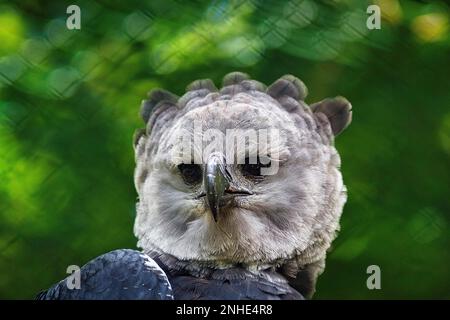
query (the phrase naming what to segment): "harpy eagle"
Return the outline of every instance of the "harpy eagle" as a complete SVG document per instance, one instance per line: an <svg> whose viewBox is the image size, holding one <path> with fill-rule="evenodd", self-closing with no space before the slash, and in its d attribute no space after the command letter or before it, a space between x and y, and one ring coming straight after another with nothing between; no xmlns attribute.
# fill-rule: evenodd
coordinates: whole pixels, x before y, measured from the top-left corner
<svg viewBox="0 0 450 320"><path fill-rule="evenodd" d="M352 115L351 104L343 97L326 99L308 106L304 101L308 90L301 80L291 75L283 76L268 87L242 73L236 72L224 76L222 89L218 89L210 79L198 80L190 84L182 98L162 89L153 90L142 104L141 114L146 126L135 134L134 144L136 163L135 186L139 196L134 231L141 251L126 249L116 250L96 258L81 268L80 289L69 289L65 279L38 295L38 299L304 299L313 296L317 277L324 269L326 252L337 232L346 194L340 170L340 157L334 146L334 138L350 124ZM271 137L268 132L277 133Z"/></svg>

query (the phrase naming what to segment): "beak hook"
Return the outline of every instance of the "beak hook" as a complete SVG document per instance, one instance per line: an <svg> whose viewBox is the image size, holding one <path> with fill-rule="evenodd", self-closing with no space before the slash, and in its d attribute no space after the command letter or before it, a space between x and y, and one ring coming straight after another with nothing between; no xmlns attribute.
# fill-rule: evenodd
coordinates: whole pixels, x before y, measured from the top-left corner
<svg viewBox="0 0 450 320"><path fill-rule="evenodd" d="M226 190L230 187L231 176L227 169L224 155L220 153L212 153L208 158L206 162L204 174L204 185L206 196L207 201L212 213L212 214L216 223L218 218L220 207L220 200L224 194Z"/></svg>

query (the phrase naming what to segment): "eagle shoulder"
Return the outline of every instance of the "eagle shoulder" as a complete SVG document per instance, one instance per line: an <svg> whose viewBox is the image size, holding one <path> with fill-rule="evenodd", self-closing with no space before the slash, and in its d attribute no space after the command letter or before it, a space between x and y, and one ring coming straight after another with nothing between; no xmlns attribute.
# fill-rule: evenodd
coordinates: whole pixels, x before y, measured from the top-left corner
<svg viewBox="0 0 450 320"><path fill-rule="evenodd" d="M80 289L69 289L67 281L71 281L69 277L56 284L49 289L40 293L36 298L39 300L173 300L172 288L166 275L154 260L145 254L136 250L126 249L119 249L102 255L90 261L80 269Z"/></svg>

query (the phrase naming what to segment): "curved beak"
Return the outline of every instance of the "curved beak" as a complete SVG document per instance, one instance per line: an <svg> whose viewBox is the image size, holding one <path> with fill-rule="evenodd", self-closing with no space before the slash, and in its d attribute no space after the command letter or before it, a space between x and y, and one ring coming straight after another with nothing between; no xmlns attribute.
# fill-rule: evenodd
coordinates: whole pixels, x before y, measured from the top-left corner
<svg viewBox="0 0 450 320"><path fill-rule="evenodd" d="M214 219L217 223L217 218L219 213L220 205L220 201L226 190L229 189L231 180L232 180L230 173L227 171L225 159L224 155L220 153L212 153L208 158L205 165L204 175L203 179L207 202L211 210Z"/></svg>

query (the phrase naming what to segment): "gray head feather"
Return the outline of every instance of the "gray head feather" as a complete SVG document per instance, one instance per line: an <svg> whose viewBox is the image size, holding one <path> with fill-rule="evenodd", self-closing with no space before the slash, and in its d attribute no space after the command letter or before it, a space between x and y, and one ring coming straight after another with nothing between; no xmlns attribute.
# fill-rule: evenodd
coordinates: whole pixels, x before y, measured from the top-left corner
<svg viewBox="0 0 450 320"><path fill-rule="evenodd" d="M221 267L238 264L257 269L283 265L294 260L299 267L323 260L339 226L339 221L346 198L346 191L340 172L340 158L334 146L334 137L347 127L351 120L351 104L342 98L324 100L309 107L304 101L308 90L300 79L290 75L281 78L268 87L242 73L235 72L225 76L222 87L219 91L211 80L198 80L187 87L187 92L180 98L166 91L152 91L148 101L143 102L141 114L146 124L146 130L139 133L135 139L136 166L135 183L139 198L134 229L140 247L147 251L164 252L182 260L200 262ZM202 185L188 185L179 172L180 161L171 157L172 151L178 142L175 138L183 131L194 135L193 122L200 123L203 130L212 129L225 133L227 129L278 129L283 137L275 148L279 151L279 171L258 181L244 178L237 165L231 167L232 174L252 193L244 197L237 197L232 206L223 209L220 219L215 223L205 199L196 197Z"/></svg>

